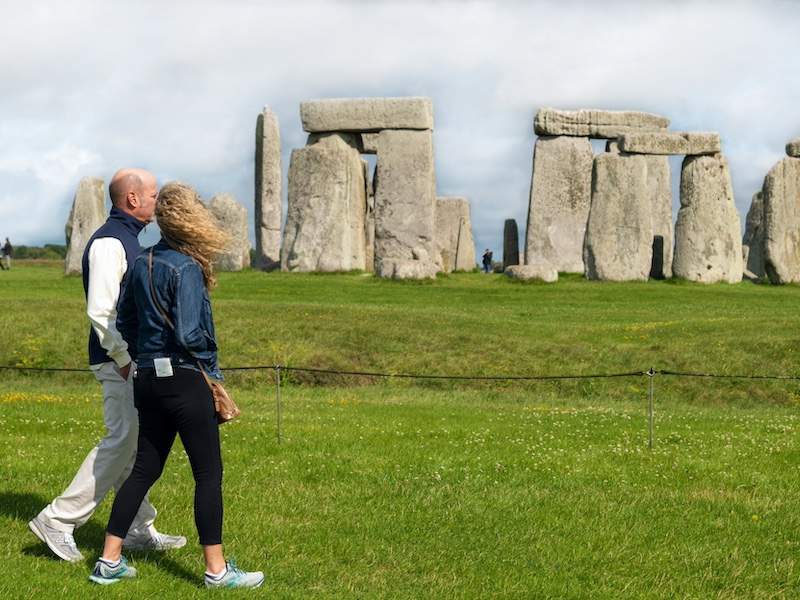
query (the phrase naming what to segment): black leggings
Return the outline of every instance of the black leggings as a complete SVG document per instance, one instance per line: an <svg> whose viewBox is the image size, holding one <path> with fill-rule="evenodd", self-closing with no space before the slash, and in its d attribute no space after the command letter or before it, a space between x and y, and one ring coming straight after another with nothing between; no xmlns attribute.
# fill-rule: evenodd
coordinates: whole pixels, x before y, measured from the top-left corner
<svg viewBox="0 0 800 600"><path fill-rule="evenodd" d="M154 369L146 368L139 371L134 382L134 397L139 416L138 447L135 464L130 475L116 496L107 528L107 533L124 538L148 490L160 477L177 433L180 437L189 458L195 482L194 515L201 545L222 544L222 466L218 426L211 393L202 375L194 370L176 367L172 377L156 379Z"/></svg>

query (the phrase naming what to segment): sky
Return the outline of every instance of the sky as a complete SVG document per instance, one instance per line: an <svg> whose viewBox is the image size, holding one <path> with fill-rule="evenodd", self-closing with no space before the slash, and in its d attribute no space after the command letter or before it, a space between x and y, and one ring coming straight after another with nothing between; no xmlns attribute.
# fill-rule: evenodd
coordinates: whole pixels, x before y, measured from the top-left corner
<svg viewBox="0 0 800 600"><path fill-rule="evenodd" d="M119 166L140 166L152 170L161 182L177 179L194 185L205 199L222 192L233 193L252 215L254 188L255 117L268 104L280 119L285 198L290 151L306 144L299 117L299 102L319 98L387 96L429 96L434 104L434 147L438 195L469 198L478 256L486 246L501 255L503 221L515 217L524 240L531 175L534 113L541 107L641 110L669 117L672 130L718 131L731 168L735 199L742 221L768 170L784 156L784 145L800 133L800 2L787 1L535 2L294 1L116 1L24 2L0 0L0 236L18 244L64 243L64 227L78 182L83 175L108 179ZM670 159L676 185L681 158Z"/></svg>

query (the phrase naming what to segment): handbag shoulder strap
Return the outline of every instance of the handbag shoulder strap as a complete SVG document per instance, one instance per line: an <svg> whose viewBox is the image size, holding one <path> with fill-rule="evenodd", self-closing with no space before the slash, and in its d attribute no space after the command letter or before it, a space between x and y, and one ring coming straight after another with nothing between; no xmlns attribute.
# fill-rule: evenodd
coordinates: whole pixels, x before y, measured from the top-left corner
<svg viewBox="0 0 800 600"><path fill-rule="evenodd" d="M151 248L148 255L148 276L150 291L153 303L155 307L169 327L174 331L175 327L173 323L161 305L157 297L155 288L153 282L153 249Z"/></svg>

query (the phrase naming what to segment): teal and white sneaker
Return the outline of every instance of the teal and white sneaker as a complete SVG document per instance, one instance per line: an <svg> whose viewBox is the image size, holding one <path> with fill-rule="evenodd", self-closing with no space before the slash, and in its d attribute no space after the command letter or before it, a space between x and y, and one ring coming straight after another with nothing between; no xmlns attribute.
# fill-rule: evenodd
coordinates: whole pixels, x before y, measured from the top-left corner
<svg viewBox="0 0 800 600"><path fill-rule="evenodd" d="M107 561L101 559L96 562L93 572L89 577L89 580L97 584L106 585L117 583L123 579L136 577L137 573L135 567L129 566L125 557L121 556L119 563L115 566L110 566Z"/></svg>
<svg viewBox="0 0 800 600"><path fill-rule="evenodd" d="M224 574L218 577L214 577L207 573L205 575L205 584L207 588L258 588L264 583L264 575L262 571L248 572L239 569L234 560L226 561L226 570Z"/></svg>

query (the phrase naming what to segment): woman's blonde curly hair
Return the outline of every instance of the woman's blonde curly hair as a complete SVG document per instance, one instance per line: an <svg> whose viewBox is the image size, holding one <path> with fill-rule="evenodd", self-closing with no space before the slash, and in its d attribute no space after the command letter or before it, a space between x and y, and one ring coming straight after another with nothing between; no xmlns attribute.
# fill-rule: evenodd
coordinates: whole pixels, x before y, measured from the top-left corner
<svg viewBox="0 0 800 600"><path fill-rule="evenodd" d="M217 221L202 202L197 193L191 186L178 182L169 182L162 187L158 195L155 215L165 241L172 248L193 258L201 267L206 288L211 289L215 286L216 280L213 270L213 260L221 253L225 251L230 241L230 237L219 225Z"/></svg>

